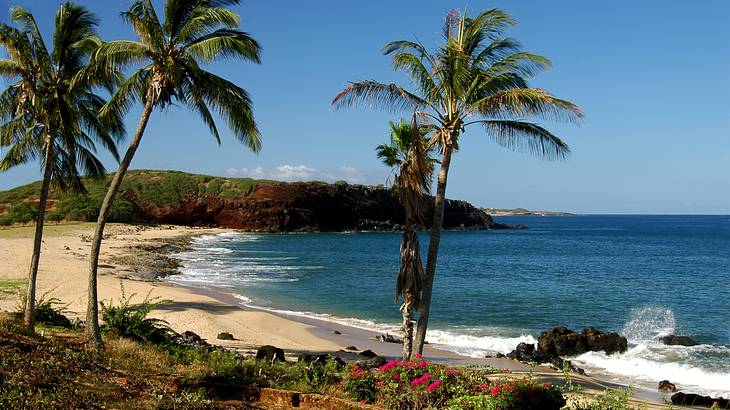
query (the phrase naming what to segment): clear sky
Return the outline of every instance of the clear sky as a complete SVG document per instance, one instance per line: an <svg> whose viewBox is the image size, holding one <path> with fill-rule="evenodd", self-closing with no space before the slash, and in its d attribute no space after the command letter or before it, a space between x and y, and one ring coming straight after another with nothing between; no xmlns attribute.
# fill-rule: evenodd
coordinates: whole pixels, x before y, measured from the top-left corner
<svg viewBox="0 0 730 410"><path fill-rule="evenodd" d="M578 104L587 114L582 127L546 123L571 146L573 153L567 162L546 162L496 146L477 128L468 130L452 163L447 196L469 200L477 206L565 210L583 213L730 213L730 4L728 0L680 1L464 1L248 1L236 7L242 18L242 29L252 34L263 46L262 66L228 61L209 68L246 88L253 97L255 114L264 139L262 153L253 155L227 135L218 147L198 118L179 108L154 113L132 168L173 169L216 175L240 175L284 179L346 180L374 184L387 182L388 172L375 158L374 147L387 139L387 121L395 115L361 107L336 111L328 104L350 80L372 79L408 83L404 76L392 70L389 58L380 54L379 49L390 40L418 38L430 48L439 42L443 15L454 7L476 11L499 6L515 16L520 24L509 34L521 40L527 50L550 57L555 68L533 80L533 84ZM118 16L129 4L129 0L79 0L98 14L104 39L132 38L132 32ZM44 29L49 31L59 0L0 0L0 17L5 22L10 4L19 4L31 10ZM0 175L0 190L39 179L39 165L34 163ZM128 115L127 124L131 134L139 113L139 106ZM116 164L105 156L109 170Z"/></svg>

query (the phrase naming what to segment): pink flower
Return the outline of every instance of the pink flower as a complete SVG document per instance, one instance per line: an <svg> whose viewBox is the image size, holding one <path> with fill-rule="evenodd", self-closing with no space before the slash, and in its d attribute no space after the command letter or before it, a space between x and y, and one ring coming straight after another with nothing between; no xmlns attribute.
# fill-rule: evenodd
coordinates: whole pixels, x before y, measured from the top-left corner
<svg viewBox="0 0 730 410"><path fill-rule="evenodd" d="M423 355L421 354L415 354L415 356L413 356L417 359L419 359L423 358Z"/></svg>
<svg viewBox="0 0 730 410"><path fill-rule="evenodd" d="M418 364L418 367L421 368L425 367L429 364L428 363L424 361L420 361Z"/></svg>
<svg viewBox="0 0 730 410"><path fill-rule="evenodd" d="M425 374L418 378L414 379L411 383L412 386L417 386L429 380L431 376L429 373L425 373Z"/></svg>
<svg viewBox="0 0 730 410"><path fill-rule="evenodd" d="M380 367L379 369L382 371L386 371L398 365L398 362L394 360L392 360L381 366Z"/></svg>
<svg viewBox="0 0 730 410"><path fill-rule="evenodd" d="M440 380L436 380L427 386L427 390L430 391L432 391L437 389L441 386L442 382Z"/></svg>
<svg viewBox="0 0 730 410"><path fill-rule="evenodd" d="M361 368L357 365L355 365L352 370L351 377L356 379L359 378L367 372Z"/></svg>
<svg viewBox="0 0 730 410"><path fill-rule="evenodd" d="M377 388L381 388L385 386L385 382L383 381L379 381L375 383L375 385Z"/></svg>
<svg viewBox="0 0 730 410"><path fill-rule="evenodd" d="M400 379L400 374L396 373L392 375L391 374L391 379L397 381L401 380Z"/></svg>

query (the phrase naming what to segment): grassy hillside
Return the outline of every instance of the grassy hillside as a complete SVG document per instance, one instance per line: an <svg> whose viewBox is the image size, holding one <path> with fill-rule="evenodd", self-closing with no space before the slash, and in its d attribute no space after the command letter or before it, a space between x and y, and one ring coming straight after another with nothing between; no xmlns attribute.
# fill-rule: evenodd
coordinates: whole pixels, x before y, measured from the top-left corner
<svg viewBox="0 0 730 410"><path fill-rule="evenodd" d="M135 202L144 202L153 203L159 206L175 206L192 194L200 194L233 198L247 195L261 183L278 183L276 181L218 177L174 171L142 170L132 170L125 177L120 195L115 202L111 217L112 221L133 221L138 210ZM47 215L47 219L53 221L67 220L84 221L94 221L96 217L111 177L97 180L86 178L84 182L89 194L83 195L63 193L52 187L49 198L53 203ZM35 216L40 185L39 181L0 192L0 225L29 222Z"/></svg>

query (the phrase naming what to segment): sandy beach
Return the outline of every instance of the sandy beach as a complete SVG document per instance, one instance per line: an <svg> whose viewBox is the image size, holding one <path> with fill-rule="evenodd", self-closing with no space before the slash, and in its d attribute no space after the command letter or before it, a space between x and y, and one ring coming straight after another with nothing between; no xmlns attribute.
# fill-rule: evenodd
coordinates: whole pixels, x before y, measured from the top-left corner
<svg viewBox="0 0 730 410"><path fill-rule="evenodd" d="M186 288L155 278L149 264L150 252L145 249L163 246L167 243L183 243L192 236L223 233L223 229L195 228L172 226L159 226L153 227L112 224L106 230L108 238L104 242L100 261L99 296L101 301L118 300L123 286L127 294L136 294L134 301L140 301L149 293L151 297L166 300L152 313L155 317L166 320L176 332L191 330L210 342L232 348L248 351L264 344L271 344L291 352L335 352L352 344L362 350L370 349L383 356L399 356L400 345L375 341L375 333L334 323L314 319L286 317L241 306L233 296L221 291ZM93 224L48 225L45 235L38 282L40 295L46 293L68 304L68 316L83 319L86 303L87 261ZM32 248L33 227L18 227L0 230L0 280L24 280ZM473 359L429 347L424 355L431 360L458 364L484 364L519 371L529 371L529 366L507 359ZM589 390L599 391L616 385L594 378L581 376L575 378ZM653 402L648 408L662 408L660 394L648 391L635 391L636 397ZM18 302L16 294L0 293L0 310L14 310ZM552 370L541 367L536 370L540 377L555 383L563 383L562 375ZM215 337L221 332L231 332L237 340L221 341Z"/></svg>

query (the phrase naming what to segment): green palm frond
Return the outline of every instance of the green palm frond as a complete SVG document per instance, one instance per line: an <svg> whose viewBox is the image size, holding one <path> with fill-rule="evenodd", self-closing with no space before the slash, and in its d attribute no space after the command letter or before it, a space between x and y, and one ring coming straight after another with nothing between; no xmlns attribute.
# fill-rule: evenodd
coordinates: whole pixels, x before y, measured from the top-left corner
<svg viewBox="0 0 730 410"><path fill-rule="evenodd" d="M525 122L510 120L489 120L481 122L487 132L495 142L502 146L515 151L527 153L544 159L553 160L562 160L567 158L570 153L570 149L561 139L546 129L536 124Z"/></svg>
<svg viewBox="0 0 730 410"><path fill-rule="evenodd" d="M129 10L123 13L124 20L130 23L139 37L139 41L115 41L101 45L95 54L88 75L98 72L114 71L119 72L134 66L141 65L122 83L106 105L101 110L102 118L113 114L123 115L137 102L151 103L153 107L165 108L174 101L198 114L219 144L220 136L214 115L220 117L226 122L234 137L256 152L261 148L261 136L254 119L251 99L245 90L231 82L202 69L200 63L209 63L227 58L237 58L260 64L260 45L248 34L238 30L239 15L225 7L238 4L238 0L166 0L164 25L160 23L153 6L149 0L135 0Z"/></svg>
<svg viewBox="0 0 730 410"><path fill-rule="evenodd" d="M119 80L119 72L111 70L82 78L87 69L86 64L102 42L96 32L98 23L96 17L84 7L64 2L56 13L51 53L47 49L33 17L27 10L17 7L11 9L11 16L18 28L0 25L0 44L8 53L9 59L0 62L0 70L17 79L0 93L0 116L4 121L0 128L0 145L11 147L2 163L2 170L39 158L42 167L51 167L51 180L63 189L80 189L80 175L86 173L94 175L104 168L96 157L96 143L100 143L118 159L116 144L124 135L124 126L121 116L103 117L98 112L107 102L92 91L97 87L111 89ZM52 162L48 164L43 163L48 153Z"/></svg>
<svg viewBox="0 0 730 410"><path fill-rule="evenodd" d="M249 34L233 29L218 29L218 30L200 37L192 41L184 46L185 51L190 55L206 62L211 62L220 59L230 57L240 58L260 65L260 46Z"/></svg>
<svg viewBox="0 0 730 410"><path fill-rule="evenodd" d="M483 115L495 118L526 117L536 117L559 121L578 122L583 116L582 111L574 104L566 100L559 99L540 89L532 88L514 88L497 92L475 103L478 112Z"/></svg>
<svg viewBox="0 0 730 410"><path fill-rule="evenodd" d="M418 96L393 83L385 84L370 80L367 80L353 83L334 98L331 105L338 108L360 104L382 107L394 112L411 110L411 111L424 109L430 106L425 100Z"/></svg>

